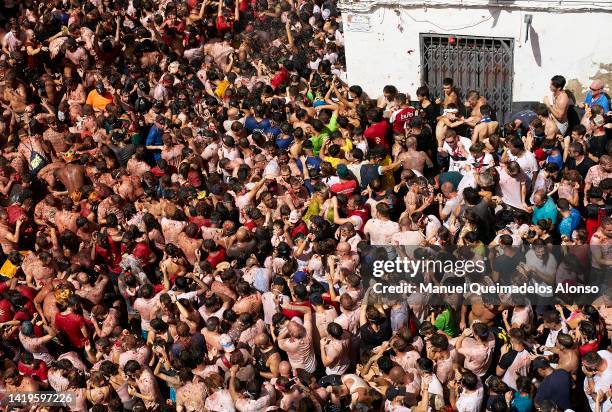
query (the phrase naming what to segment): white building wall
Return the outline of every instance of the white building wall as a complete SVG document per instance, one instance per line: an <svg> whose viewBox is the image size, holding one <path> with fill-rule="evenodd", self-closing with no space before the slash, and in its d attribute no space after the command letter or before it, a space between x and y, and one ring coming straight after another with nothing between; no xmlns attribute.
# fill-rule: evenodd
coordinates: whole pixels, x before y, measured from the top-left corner
<svg viewBox="0 0 612 412"><path fill-rule="evenodd" d="M569 10L553 11L515 7L519 3L527 4L531 2L514 2L515 8L504 8L475 5L467 7L445 5L434 7L424 7L422 2L402 1L391 5L375 5L368 12L361 2L342 3L348 78L350 84L359 84L372 97L380 94L384 85L391 83L414 98L415 89L421 85L419 33L425 33L514 38L514 65L513 102L540 101L548 91L549 78L556 74L563 74L568 80L568 86L580 97L595 76L612 82L612 15L609 10ZM529 39L525 42L526 25L523 20L526 13L533 16Z"/></svg>

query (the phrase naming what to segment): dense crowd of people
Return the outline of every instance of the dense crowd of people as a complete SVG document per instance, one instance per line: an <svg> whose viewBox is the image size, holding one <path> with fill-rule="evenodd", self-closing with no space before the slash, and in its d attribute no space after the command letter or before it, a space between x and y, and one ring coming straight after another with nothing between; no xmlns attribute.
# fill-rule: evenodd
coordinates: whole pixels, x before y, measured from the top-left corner
<svg viewBox="0 0 612 412"><path fill-rule="evenodd" d="M465 90L446 77L442 91L385 86L380 96L368 96L361 86L347 84L341 16L335 1L196 0L4 0L0 6L0 385L6 410L239 412L288 411L456 411L461 412L612 411L612 294L609 290L612 256L612 157L610 101L603 82L594 80L582 103L566 88L564 76L551 74L550 93L537 105L501 120L486 99L486 90ZM544 285L595 286L596 294L518 293L379 294L373 285L425 284L448 287L468 282L490 285ZM392 272L372 276L373 263L397 258L486 262L485 271L477 275L426 268L408 277ZM9 393L52 392L70 395L66 406L36 402L19 404Z"/></svg>

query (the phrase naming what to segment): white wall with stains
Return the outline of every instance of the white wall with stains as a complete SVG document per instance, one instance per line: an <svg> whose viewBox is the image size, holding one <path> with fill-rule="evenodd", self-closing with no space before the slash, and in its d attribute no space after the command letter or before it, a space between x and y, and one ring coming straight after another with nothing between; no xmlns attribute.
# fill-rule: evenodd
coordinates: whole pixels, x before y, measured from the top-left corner
<svg viewBox="0 0 612 412"><path fill-rule="evenodd" d="M556 74L562 74L568 79L569 87L580 97L594 77L612 80L612 0L595 3L569 2L553 2L509 1L502 8L492 1L472 0L468 3L443 1L425 2L402 0L398 2L370 1L345 1L340 3L343 16L348 77L350 84L358 84L372 96L380 94L384 85L392 84L414 97L414 92L421 83L419 33L425 33L514 38L514 70L513 101L540 101L548 91L549 78ZM526 25L523 18L527 13L533 16L529 37L526 41ZM612 84L607 83L607 91Z"/></svg>

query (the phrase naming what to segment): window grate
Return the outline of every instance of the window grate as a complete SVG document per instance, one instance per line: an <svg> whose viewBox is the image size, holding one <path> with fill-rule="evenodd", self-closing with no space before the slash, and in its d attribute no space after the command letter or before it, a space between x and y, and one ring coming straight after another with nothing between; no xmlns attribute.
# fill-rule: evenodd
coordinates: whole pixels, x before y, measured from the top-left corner
<svg viewBox="0 0 612 412"><path fill-rule="evenodd" d="M466 92L473 89L478 91L485 96L495 112L499 120L505 120L510 116L512 102L513 68L513 52L514 40L507 38L494 38L441 34L420 34L421 53L422 83L428 86L433 96L440 96L442 92L442 80L447 77L452 78L463 100Z"/></svg>

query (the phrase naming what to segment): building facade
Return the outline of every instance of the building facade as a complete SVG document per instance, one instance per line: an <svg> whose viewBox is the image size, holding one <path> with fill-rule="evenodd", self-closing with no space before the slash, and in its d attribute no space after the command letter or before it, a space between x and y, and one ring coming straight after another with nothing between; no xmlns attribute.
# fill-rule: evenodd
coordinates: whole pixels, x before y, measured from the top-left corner
<svg viewBox="0 0 612 412"><path fill-rule="evenodd" d="M509 113L531 106L548 94L549 79L556 74L563 74L568 81L568 89L572 90L580 102L593 79L602 79L608 88L612 82L612 0L590 2L574 0L567 1L441 0L341 0L339 5L343 13L348 79L350 84L358 84L372 96L377 96L385 85L392 84L413 97L417 87L423 84L428 85L434 97L441 95L441 82L444 77L452 77L463 93L470 89L479 90L488 98L500 117L506 117Z"/></svg>

